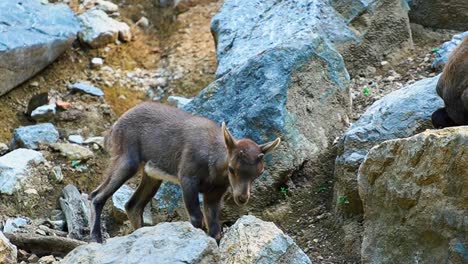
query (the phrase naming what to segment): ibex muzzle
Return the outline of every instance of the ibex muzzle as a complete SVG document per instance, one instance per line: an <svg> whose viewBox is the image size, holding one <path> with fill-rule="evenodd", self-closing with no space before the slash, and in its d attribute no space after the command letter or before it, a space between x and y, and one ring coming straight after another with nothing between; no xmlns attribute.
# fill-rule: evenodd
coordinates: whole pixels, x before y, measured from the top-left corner
<svg viewBox="0 0 468 264"><path fill-rule="evenodd" d="M221 129L211 120L187 113L175 108L156 103L143 103L126 112L114 125L106 139L107 147L113 156L105 180L91 195L92 207L91 239L102 243L100 219L103 207L108 198L139 170L140 164L146 164L140 185L125 206L129 220L136 230L144 224L142 216L145 205L153 198L163 180L180 184L183 192L183 200L193 226L199 228L206 222L209 235L219 241L221 235L220 214L222 199L229 186L232 188L235 202L239 205L245 205L249 200L252 182L264 172L264 155L274 150L280 143L280 138L260 146L248 139L235 140L223 123ZM198 197L199 193L203 193L204 217L201 211Z"/></svg>

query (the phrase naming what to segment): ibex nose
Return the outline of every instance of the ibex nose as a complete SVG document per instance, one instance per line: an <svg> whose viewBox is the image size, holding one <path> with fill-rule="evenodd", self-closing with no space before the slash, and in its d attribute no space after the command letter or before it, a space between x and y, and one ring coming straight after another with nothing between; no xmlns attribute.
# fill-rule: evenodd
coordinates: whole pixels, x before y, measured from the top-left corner
<svg viewBox="0 0 468 264"><path fill-rule="evenodd" d="M248 199L249 199L248 195L239 195L237 199L238 199L239 203L243 204L247 203Z"/></svg>

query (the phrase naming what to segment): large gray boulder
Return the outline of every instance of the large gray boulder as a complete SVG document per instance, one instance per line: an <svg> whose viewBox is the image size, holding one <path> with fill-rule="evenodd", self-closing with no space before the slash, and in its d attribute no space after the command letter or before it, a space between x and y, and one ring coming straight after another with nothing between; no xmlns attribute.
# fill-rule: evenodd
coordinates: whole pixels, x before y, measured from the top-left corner
<svg viewBox="0 0 468 264"><path fill-rule="evenodd" d="M308 264L312 263L308 257L294 242L291 238L283 233L274 223L263 221L250 215L241 217L225 234L220 243L220 249L222 258L221 263L230 264L230 263L243 264Z"/></svg>
<svg viewBox="0 0 468 264"><path fill-rule="evenodd" d="M462 33L454 35L451 40L443 43L440 48L436 52L436 57L432 65L433 68L438 70L442 70L451 54L455 49L462 41L465 37L468 37L468 31Z"/></svg>
<svg viewBox="0 0 468 264"><path fill-rule="evenodd" d="M29 169L34 165L44 161L44 157L40 152L32 150L26 149L17 149L5 155L0 157L0 193L12 195L20 186L20 182L29 176Z"/></svg>
<svg viewBox="0 0 468 264"><path fill-rule="evenodd" d="M17 128L13 131L13 138L10 143L10 146L12 149L19 148L38 149L40 144L49 144L56 143L59 138L59 134L57 130L52 123L44 123L43 124L24 126Z"/></svg>
<svg viewBox="0 0 468 264"><path fill-rule="evenodd" d="M468 187L468 126L426 131L413 137L386 141L370 150L359 170L359 191L364 207L364 229L361 255L363 263L448 263L459 264L468 262Z"/></svg>
<svg viewBox="0 0 468 264"><path fill-rule="evenodd" d="M409 14L411 21L414 23L420 24L427 27L436 28L460 30L464 30L468 29L468 5L466 0L412 0L410 1L411 6L411 10Z"/></svg>
<svg viewBox="0 0 468 264"><path fill-rule="evenodd" d="M346 132L341 139L338 146L338 155L335 165L335 176L336 180L335 189L335 205L337 210L349 214L362 214L362 204L358 193L357 182L357 172L360 165L371 148L385 140L408 137L420 132L428 128L432 128L431 119L432 113L439 108L443 107L443 102L436 92L436 86L439 76L425 79L391 93L374 103Z"/></svg>
<svg viewBox="0 0 468 264"><path fill-rule="evenodd" d="M80 29L78 21L71 9L65 4L42 4L40 0L32 0L28 1L18 0L0 1L0 96L9 91L19 84L33 76L52 62L61 54L70 47Z"/></svg>
<svg viewBox="0 0 468 264"><path fill-rule="evenodd" d="M321 1L241 1L231 0L225 1L221 10L212 20L212 28L217 44L218 62L217 79L183 108L188 111L207 117L219 123L225 121L232 134L237 138L248 137L259 143L264 143L281 136L283 142L274 154L266 157L267 171L256 183L252 201L244 210L262 211L265 206L276 200L281 193L276 190L278 186L287 182L291 172L298 168L307 160L314 160L330 147L332 142L345 127L349 108L349 91L346 86L349 78L340 54L333 48L328 40L314 33L316 29L319 33L328 32L331 40L342 41L353 39L353 34L346 27L340 16L329 6ZM223 213L226 217L242 215L246 211L227 208Z"/></svg>
<svg viewBox="0 0 468 264"><path fill-rule="evenodd" d="M152 227L144 227L137 230L130 235L108 239L105 244L91 243L77 248L71 252L63 259L62 264L69 264L84 263L88 264L111 263L140 264L148 264L152 263L165 264L181 264L185 263L198 264L204 264L219 263L220 258L217 244L213 238L207 236L202 230L194 228L189 222L174 222L172 223L162 223Z"/></svg>
<svg viewBox="0 0 468 264"><path fill-rule="evenodd" d="M408 14L409 7L406 1L398 0L379 0L375 1L363 0L331 0L330 3L337 11L343 15L348 26L359 37L359 41L355 42L349 42L338 45L340 52L343 56L348 70L353 75L366 67L370 65L375 67L380 66L380 62L384 60L390 61L397 60L402 57L413 47L413 43Z"/></svg>

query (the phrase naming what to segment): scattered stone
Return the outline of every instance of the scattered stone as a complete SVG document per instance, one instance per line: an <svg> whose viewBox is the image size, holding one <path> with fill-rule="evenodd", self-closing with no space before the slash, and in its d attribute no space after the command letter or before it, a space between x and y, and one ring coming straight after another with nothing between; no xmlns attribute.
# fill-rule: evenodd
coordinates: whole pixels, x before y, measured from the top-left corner
<svg viewBox="0 0 468 264"><path fill-rule="evenodd" d="M131 40L131 31L128 25L122 22L119 22L109 17L104 11L100 10L90 10L79 16L81 23L82 29L78 35L80 41L87 44L93 48L98 48L103 47L110 43L114 43L118 38L122 41L126 42Z"/></svg>
<svg viewBox="0 0 468 264"><path fill-rule="evenodd" d="M72 10L65 4L53 4L44 5L39 1L28 1L26 5L23 0L0 1L0 70L0 95L2 95L33 76L52 62L61 54L71 46L79 30L79 24Z"/></svg>
<svg viewBox="0 0 468 264"><path fill-rule="evenodd" d="M37 122L46 122L51 120L54 119L56 112L56 105L54 104L46 104L48 105L44 105L37 108L31 113L31 118Z"/></svg>
<svg viewBox="0 0 468 264"><path fill-rule="evenodd" d="M31 255L28 259L29 262L32 263L37 263L39 261L39 257L35 254L31 254Z"/></svg>
<svg viewBox="0 0 468 264"><path fill-rule="evenodd" d="M4 233L0 232L0 263L13 263L11 264L17 263L17 250L16 246L11 243L10 242L3 234Z"/></svg>
<svg viewBox="0 0 468 264"><path fill-rule="evenodd" d="M37 164L45 160L43 156L40 152L32 150L19 148L5 155L0 157L0 193L12 195L20 186L22 180L30 175L29 170L32 165Z"/></svg>
<svg viewBox="0 0 468 264"><path fill-rule="evenodd" d="M80 145L84 143L84 140L82 136L80 135L69 135L68 140L69 142L77 144L81 144Z"/></svg>
<svg viewBox="0 0 468 264"><path fill-rule="evenodd" d="M312 263L308 257L294 242L291 238L283 233L274 223L263 221L253 216L243 216L232 226L227 231L222 239L219 247L222 258L221 263L228 263L248 264L252 263L289 263L291 264Z"/></svg>
<svg viewBox="0 0 468 264"><path fill-rule="evenodd" d="M89 227L90 219L90 207L88 199L82 195L74 185L68 184L62 191L62 196L59 201L63 212L64 212L67 224L68 229L69 237L76 239L83 239L85 234L85 230Z"/></svg>
<svg viewBox="0 0 468 264"><path fill-rule="evenodd" d="M21 228L21 227L26 225L29 224L29 220L25 218L19 217L15 217L17 218L8 218L5 223L3 229L3 233L12 233Z"/></svg>
<svg viewBox="0 0 468 264"><path fill-rule="evenodd" d="M385 96L381 99L375 102L344 134L338 144L338 155L335 164L335 176L336 180L335 189L335 209L339 211L354 214L362 214L362 204L358 193L357 182L357 172L360 165L371 148L376 145L386 140L406 137L411 136L428 128L432 128L431 119L432 113L443 106L443 102L436 92L436 85L440 76L421 80L411 85L395 91ZM347 204L339 201L348 201Z"/></svg>
<svg viewBox="0 0 468 264"><path fill-rule="evenodd" d="M461 126L437 130L428 130L412 137L386 141L372 148L361 165L358 178L359 192L364 208L364 229L361 255L363 263L465 263L468 259L467 250L468 238L467 234L468 192L466 185L468 181L468 127Z"/></svg>
<svg viewBox="0 0 468 264"><path fill-rule="evenodd" d="M39 87L39 82L35 81L33 83L32 81L29 85L32 87Z"/></svg>
<svg viewBox="0 0 468 264"><path fill-rule="evenodd" d="M99 67L103 66L104 62L102 58L98 58L96 57L92 59L91 62L91 67L94 68L101 68Z"/></svg>
<svg viewBox="0 0 468 264"><path fill-rule="evenodd" d="M0 143L0 155L3 155L9 151L9 149L8 145L4 143Z"/></svg>
<svg viewBox="0 0 468 264"><path fill-rule="evenodd" d="M132 188L125 184L124 184L114 193L112 197L113 211L113 215L118 223L123 223L127 218L125 209L125 205L135 191ZM153 225L151 209L151 203L148 203L144 210L143 216L143 220L145 225Z"/></svg>
<svg viewBox="0 0 468 264"><path fill-rule="evenodd" d="M96 144L100 146L102 148L104 148L104 137L89 137L91 138L87 138L84 142L84 144Z"/></svg>
<svg viewBox="0 0 468 264"><path fill-rule="evenodd" d="M60 166L54 166L52 169L52 176L54 181L58 183L64 182L63 181L64 177Z"/></svg>
<svg viewBox="0 0 468 264"><path fill-rule="evenodd" d="M59 262L55 259L55 257L51 255L50 255L48 256L44 256L39 259L38 264L54 264Z"/></svg>
<svg viewBox="0 0 468 264"><path fill-rule="evenodd" d="M42 93L32 96L28 103L27 112L26 110L26 115L31 116L31 113L36 109L41 106L46 105L49 103L48 93L46 92L44 93Z"/></svg>
<svg viewBox="0 0 468 264"><path fill-rule="evenodd" d="M56 101L56 105L59 109L63 110L67 110L70 109L72 105L71 104L71 103L60 100L58 100Z"/></svg>
<svg viewBox="0 0 468 264"><path fill-rule="evenodd" d="M179 107L177 108L182 108L186 105L191 101L194 99L192 98L188 98L177 96L170 96L167 98L167 102L172 105Z"/></svg>
<svg viewBox="0 0 468 264"><path fill-rule="evenodd" d="M141 17L136 23L136 25L142 28L147 28L149 25L149 20L145 17Z"/></svg>
<svg viewBox="0 0 468 264"><path fill-rule="evenodd" d="M61 264L90 263L98 264L109 263L118 263L124 261L128 264L154 263L156 259L158 263L189 263L198 264L219 263L220 257L218 247L215 240L205 234L202 230L194 228L189 222L173 222L171 223L161 223L152 227L143 227L126 236L110 238L105 244L91 243L77 248L71 252L62 260Z"/></svg>
<svg viewBox="0 0 468 264"><path fill-rule="evenodd" d="M431 67L437 70L442 70L446 63L449 57L453 51L462 41L465 37L468 37L468 31L462 33L454 35L452 39L442 44L440 48L436 52L436 57Z"/></svg>
<svg viewBox="0 0 468 264"><path fill-rule="evenodd" d="M50 123L46 123L42 124L28 126L24 126L17 128L13 131L13 138L9 146L13 149L19 148L38 149L40 144L49 144L57 142L59 138L59 134L56 128Z"/></svg>
<svg viewBox="0 0 468 264"><path fill-rule="evenodd" d="M66 157L70 160L87 160L93 158L94 156L93 152L87 148L76 144L64 143L56 143L50 145L54 150L59 151L62 156Z"/></svg>
<svg viewBox="0 0 468 264"><path fill-rule="evenodd" d="M28 194L37 195L38 195L38 191L36 189L32 188L29 188L25 190L24 193Z"/></svg>
<svg viewBox="0 0 468 264"><path fill-rule="evenodd" d="M100 97L104 95L104 92L100 89L87 82L78 82L69 86L69 90L70 89L73 91L77 91L86 93L92 95L96 96L100 96Z"/></svg>
<svg viewBox="0 0 468 264"><path fill-rule="evenodd" d="M119 8L118 7L117 5L109 1L101 0L97 0L96 3L96 8L103 11L107 13L110 13L117 12Z"/></svg>

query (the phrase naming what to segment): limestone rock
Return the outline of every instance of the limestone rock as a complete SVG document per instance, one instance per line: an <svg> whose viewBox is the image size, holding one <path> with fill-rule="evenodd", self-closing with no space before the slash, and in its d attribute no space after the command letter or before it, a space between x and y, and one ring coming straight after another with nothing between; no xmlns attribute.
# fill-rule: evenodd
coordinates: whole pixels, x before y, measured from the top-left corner
<svg viewBox="0 0 468 264"><path fill-rule="evenodd" d="M44 161L44 157L40 152L32 150L19 148L5 155L0 157L0 193L8 194L11 195L18 189L20 184L23 179L29 176L29 170L31 165L37 164Z"/></svg>
<svg viewBox="0 0 468 264"><path fill-rule="evenodd" d="M9 240L4 236L2 232L0 232L0 263L16 264L17 262L17 249L15 245L11 244Z"/></svg>
<svg viewBox="0 0 468 264"><path fill-rule="evenodd" d="M59 138L59 134L56 128L50 123L45 123L43 124L34 125L28 126L24 126L17 128L13 131L13 138L10 144L11 148L14 149L19 148L38 149L40 144L49 144L57 142Z"/></svg>
<svg viewBox="0 0 468 264"><path fill-rule="evenodd" d="M222 259L221 263L229 264L232 263L240 264L269 263L278 263L291 264L312 263L305 253L297 246L291 238L283 233L274 223L263 221L253 216L243 216L226 232L220 243L220 248Z"/></svg>
<svg viewBox="0 0 468 264"><path fill-rule="evenodd" d="M438 70L442 70L446 63L449 57L453 51L462 41L465 37L468 37L468 31L462 33L454 35L451 40L446 42L442 44L440 48L436 53L436 57L432 65L433 68Z"/></svg>
<svg viewBox="0 0 468 264"><path fill-rule="evenodd" d="M77 91L85 93L96 96L103 96L104 94L102 90L94 86L89 83L85 82L78 82L69 86L69 89L73 91Z"/></svg>
<svg viewBox="0 0 468 264"><path fill-rule="evenodd" d="M162 264L180 264L184 263L203 264L219 263L219 254L218 247L215 240L205 235L204 231L194 228L189 222L174 222L172 223L162 223L152 227L144 227L137 230L130 235L108 239L105 244L91 243L77 248L71 252L63 259L62 264L88 263L90 264L113 263L140 264L148 264L156 262Z"/></svg>
<svg viewBox="0 0 468 264"><path fill-rule="evenodd" d="M113 213L114 218L120 223L124 222L127 218L125 209L125 205L130 198L133 194L135 190L128 186L129 185L124 184L112 195ZM151 207L151 203L148 203L144 210L143 214L143 218L144 224L149 225L153 224L152 218Z"/></svg>
<svg viewBox="0 0 468 264"><path fill-rule="evenodd" d="M85 147L76 144L64 143L56 143L51 145L51 146L54 150L59 151L61 155L66 157L71 160L87 160L93 157L94 157L94 155L92 151Z"/></svg>
<svg viewBox="0 0 468 264"><path fill-rule="evenodd" d="M75 39L80 27L77 18L69 7L65 4L41 4L41 0L31 0L26 2L22 0L0 1L0 95L4 94L26 80L33 76L52 62L61 54L70 47Z"/></svg>
<svg viewBox="0 0 468 264"><path fill-rule="evenodd" d="M432 113L439 108L443 107L443 102L436 92L436 86L439 76L425 79L391 93L376 102L345 132L338 145L338 154L335 165L335 175L336 179L335 190L335 205L337 210L351 214L358 214L362 213L362 205L358 194L357 181L357 172L360 165L369 150L374 146L386 140L406 137L411 136L428 128L432 128L431 119ZM342 202L347 200L347 204Z"/></svg>
<svg viewBox="0 0 468 264"><path fill-rule="evenodd" d="M468 29L468 5L466 0L453 0L449 1L443 0L411 0L411 10L409 14L412 21L414 23L420 24L426 27L447 29L462 30Z"/></svg>
<svg viewBox="0 0 468 264"><path fill-rule="evenodd" d="M103 47L110 43L114 43L118 39L125 41L131 41L131 32L129 26L123 22L119 22L109 17L104 11L100 10L92 9L79 16L81 24L81 30L78 36L82 42L87 44L93 48L98 48Z"/></svg>
<svg viewBox="0 0 468 264"><path fill-rule="evenodd" d="M31 112L31 118L36 121L39 122L44 122L52 120L55 116L56 112L56 105L54 104L46 104L48 105L44 105L37 108Z"/></svg>
<svg viewBox="0 0 468 264"><path fill-rule="evenodd" d="M466 220L468 215L468 126L463 126L438 130L429 130L417 135L407 138L386 141L371 149L359 169L359 193L363 201L365 230L363 236L362 251L362 263L466 263L468 259L468 224Z"/></svg>

